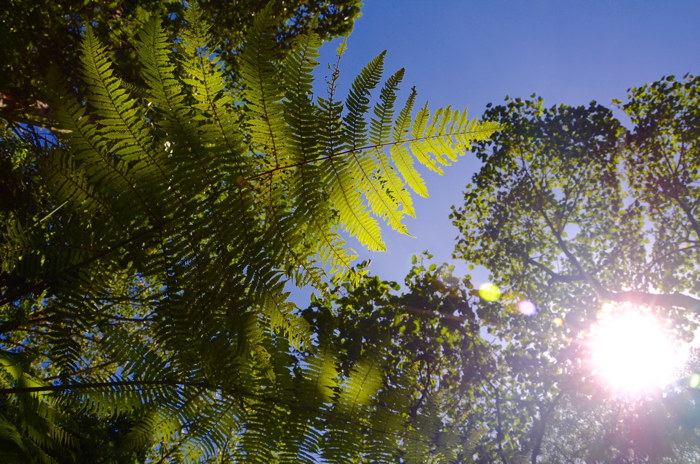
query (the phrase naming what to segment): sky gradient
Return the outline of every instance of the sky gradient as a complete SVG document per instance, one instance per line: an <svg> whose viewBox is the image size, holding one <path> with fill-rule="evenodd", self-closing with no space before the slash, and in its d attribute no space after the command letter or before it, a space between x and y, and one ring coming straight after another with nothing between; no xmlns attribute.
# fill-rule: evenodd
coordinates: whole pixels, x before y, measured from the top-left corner
<svg viewBox="0 0 700 464"><path fill-rule="evenodd" d="M594 100L609 107L613 98L624 99L628 88L657 80L663 76L700 73L700 1L566 0L490 0L368 0L348 42L348 49L341 62L340 96L345 96L351 80L367 62L383 50L387 50L385 77L402 67L407 68L397 105L402 105L411 87L418 86L418 106L429 100L431 111L448 104L460 108L469 105L470 117L480 117L487 103L499 104L506 96L526 98L535 93L545 98L545 106L557 104L582 105ZM371 272L385 279L401 282L409 269L411 256L427 249L435 256L434 261L455 263L458 276L468 273L465 263L450 259L458 232L449 219L450 206L462 204L462 192L480 163L468 153L454 166L446 168L444 177L422 170L431 196L427 199L415 197L417 219L407 218L408 230L418 238L406 237L383 226L388 252L368 253L353 240L348 241L360 254L362 259L372 258ZM328 75L325 64L334 60L335 42L324 46L318 76ZM484 272L472 272L476 285L487 279Z"/></svg>

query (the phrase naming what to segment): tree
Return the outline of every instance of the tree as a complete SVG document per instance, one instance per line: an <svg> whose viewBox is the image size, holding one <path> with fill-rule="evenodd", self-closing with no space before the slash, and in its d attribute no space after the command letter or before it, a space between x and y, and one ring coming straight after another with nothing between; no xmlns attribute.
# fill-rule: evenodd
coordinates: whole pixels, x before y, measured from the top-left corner
<svg viewBox="0 0 700 464"><path fill-rule="evenodd" d="M612 411L622 406L609 399L591 403L593 383L591 368L584 363L591 353L583 341L605 302L643 305L671 322L671 330L678 339L690 340L697 325L698 295L697 215L698 109L698 78L688 75L679 82L672 76L630 91L628 102L616 104L629 115L633 127L626 130L610 110L594 102L585 108L560 105L545 109L541 98L533 100L509 99L507 104L490 108L482 120L502 123L504 129L474 148L484 165L467 188L464 207L454 207L452 217L462 233L454 255L487 268L505 295L499 310L483 316L482 323L492 326L496 338L519 341L520 353L531 352L543 362L543 372L557 373L549 383L563 403L543 425L540 443L555 463L560 458L587 459L591 462L630 462L621 450L632 450L637 458L659 463L662 457L678 463L684 457L679 448L667 449L659 455L639 440L605 442L595 455L599 433L578 439L562 453L555 443L565 443L572 418L599 416L597 427L618 423ZM514 306L523 299L537 303L539 314L525 322ZM657 402L639 408L660 412L666 408ZM683 392L685 407L692 407L694 393ZM697 452L692 445L685 459L692 463ZM656 417L680 417L667 411ZM584 430L573 426L578 435Z"/></svg>
<svg viewBox="0 0 700 464"><path fill-rule="evenodd" d="M349 372L366 357L378 359L385 374L383 384L407 387L408 399L404 414L411 420L430 420L438 422L442 441L446 441L453 456L450 462L470 462L485 431L479 429L478 411L481 398L479 377L491 373L489 345L481 338L473 306L475 298L469 293L470 282L453 277L452 269L446 266L427 265L423 261L433 257L428 254L413 258L414 266L406 278L407 293L397 294L399 284L367 276L357 285L350 281L340 283L323 298L314 298L311 305L302 313L316 331L321 343L330 347L337 355L341 371ZM412 384L405 384L408 376Z"/></svg>
<svg viewBox="0 0 700 464"><path fill-rule="evenodd" d="M55 65L67 76L74 76L80 61L80 45L84 27L92 24L95 35L106 45L113 65L119 70L121 78L132 84L143 85L137 53L132 44L150 15L161 15L169 35L175 37L184 26L184 3L171 1L137 0L121 0L110 2L96 2L72 0L55 1L39 0L32 1L8 0L0 14L0 117L7 120L33 124L47 125L50 112L44 81L47 69ZM278 31L276 37L280 54L300 34L313 30L324 40L349 34L360 11L360 0L335 0L331 2L315 0L286 0L271 2L271 14L278 19ZM212 33L219 41L215 47L233 84L238 70L238 52L254 19L264 8L267 2L256 0L237 1L234 8L229 2L221 0L200 1L203 18L211 25ZM80 82L74 79L72 84L80 89Z"/></svg>
<svg viewBox="0 0 700 464"><path fill-rule="evenodd" d="M517 101L490 110L483 118L509 124L510 130L479 146L476 153L489 165L475 177L476 185L467 191L465 208L455 210L455 223L464 230L478 230L478 242L461 243L457 254L502 273L504 281L518 285L526 280L531 282L527 288L542 292L547 288L583 281L600 299L663 307L672 312L680 308L695 312L699 300L679 292L697 293L697 269L694 243L700 229L695 229L697 125L697 78L688 76L685 82L678 82L672 77L631 91L629 103L622 106L636 127L625 132L610 111L593 102L589 108L560 106L547 110L541 109L541 101ZM506 208L513 201L522 202L523 208ZM489 246L499 247L496 253L482 253Z"/></svg>
<svg viewBox="0 0 700 464"><path fill-rule="evenodd" d="M306 318L335 349L339 356L341 368L348 369L369 353L382 353L388 375L384 382L393 383L408 371L414 372L415 382L409 414L420 417L426 404L437 397L441 402L441 420L446 430L457 429L457 439L453 445L455 455L452 462L522 462L532 448L531 437L538 429L538 415L549 408L551 399L547 397L552 387L537 363L521 362L513 342L503 338L483 337L484 315L494 310L495 305L480 299L468 276L462 279L453 276L453 267L424 264L431 256L414 257L414 266L405 279L407 291L401 294L392 292L400 289L397 283L381 281L378 277L365 278L358 287L349 282L333 290L327 298L317 299L303 312Z"/></svg>
<svg viewBox="0 0 700 464"><path fill-rule="evenodd" d="M611 463L696 463L700 451L697 442L697 389L688 388L683 381L666 392L664 397L659 394L653 397L631 398L612 397L602 392L593 395L572 391L563 399L547 424L548 430L543 440L542 453L538 462L547 463L572 462Z"/></svg>
<svg viewBox="0 0 700 464"><path fill-rule="evenodd" d="M499 312L499 305L480 300L468 277L457 279L449 266L425 265L426 254L416 260L405 281L407 290L400 294L398 284L367 276L358 286L348 282L332 290L326 298L316 298L303 314L338 355L341 370L349 371L370 353L378 353L387 374L383 382L397 385L408 370L415 382L407 413L412 417L420 417L426 404L439 398L443 434L456 428L453 462L504 463L536 462L545 463L629 463L696 462L699 451L695 438L697 425L697 391L680 382L661 395L637 398L616 397L594 383L578 381L571 373L577 353L563 358L556 336L539 328L534 319L522 320L520 330L506 335L484 335L486 327L492 331L495 327L476 315ZM555 355L558 363L546 362Z"/></svg>
<svg viewBox="0 0 700 464"><path fill-rule="evenodd" d="M336 231L341 226L371 250L384 248L376 215L403 233L402 216L414 213L406 184L419 194L428 195L413 159L434 169L463 154L472 141L487 138L499 125L468 120L465 111L420 109L413 118L414 89L396 118L394 106L403 69L386 79L369 123L370 93L382 80L384 52L370 62L355 79L344 105L335 98L336 67L327 98L310 99L320 37L312 32L302 34L281 61L277 56L279 19L270 6L257 16L239 56L243 100L233 98L201 9L193 5L184 10L187 27L174 48L158 18L148 21L136 44L145 89L135 89L119 77L93 28L87 27L83 41L76 93L64 90L74 85L55 74L50 76L57 140L31 128L19 127L30 149L38 149L27 164L19 155L9 160L16 178L31 177L39 188L32 214L9 213L3 244L2 407L3 439L13 444L15 462L31 459L51 462L62 450L69 454L77 438L68 434L66 424L89 418L129 417L122 450L158 455L161 460L192 461L231 459L252 462L315 461L319 455L335 463L363 458L390 462L404 449L406 459L420 461L428 453L445 457L451 452L435 416L439 405L423 407L424 414L413 420L406 415L413 379L409 373L382 385L381 359L367 356L349 370L339 371L333 350L313 342L313 331L287 298L286 282L323 288L326 271L357 280L363 272L350 268L353 256Z"/></svg>

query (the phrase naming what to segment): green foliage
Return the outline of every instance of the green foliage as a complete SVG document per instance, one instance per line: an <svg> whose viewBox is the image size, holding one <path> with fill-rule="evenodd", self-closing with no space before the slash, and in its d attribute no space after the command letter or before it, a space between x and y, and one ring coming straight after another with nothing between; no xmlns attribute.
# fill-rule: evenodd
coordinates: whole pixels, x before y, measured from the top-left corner
<svg viewBox="0 0 700 464"><path fill-rule="evenodd" d="M590 311L582 309L570 318L583 322L584 314L594 315L600 300L624 301L662 307L672 318L679 314L679 308L696 311L698 304L694 298L681 296L680 292L694 293L697 269L693 243L698 232L692 227L696 217L688 206L695 201L693 155L696 138L692 138L697 80L689 77L685 83L669 85L669 80L631 91L630 102L623 106L636 126L627 133L608 110L594 103L588 108L559 106L545 111L539 101L511 101L508 105L493 108L486 113L485 119L501 121L509 130L478 146L477 153L486 164L465 195L465 207L454 211L455 223L470 236L459 243L458 254L493 271L499 283L523 293L535 301L550 302L552 294L566 299L557 302L561 308L581 306L582 301L590 301Z"/></svg>
<svg viewBox="0 0 700 464"><path fill-rule="evenodd" d="M541 301L540 295L548 291L551 276L541 269L557 269L562 252L556 239L549 230L553 229L564 238L568 234L567 246L577 255L584 249L606 250L621 242L618 237L623 233L634 234L634 222L624 214L623 195L617 169L619 158L617 145L620 126L608 109L596 104L586 107L573 108L562 105L549 109L542 108L542 101L513 101L486 111L484 118L503 121L509 130L476 147L477 154L485 164L465 193L466 208L456 210L453 216L458 227L468 233L458 246L458 253L469 261L499 272L498 285L512 285L536 301ZM579 271L564 260L561 275ZM601 260L610 258L596 254L589 258ZM638 247L642 242L631 242L629 246ZM536 253L539 266L531 262Z"/></svg>
<svg viewBox="0 0 700 464"><path fill-rule="evenodd" d="M694 225L697 220L697 137L698 79L688 75L681 82L672 77L631 90L627 103L617 102L629 116L633 126L627 131L609 109L592 102L589 106L544 108L541 99L527 100L516 99L487 110L483 119L501 123L504 129L486 141L477 143L474 150L484 164L465 193L465 206L453 208L452 219L462 232L455 255L487 269L504 294L499 304L486 305L476 314L492 335L504 343L503 358L518 380L534 384L533 399L542 404L531 434L520 438L520 447L547 463L577 458L589 462L694 462L698 446L676 430L683 421L680 409L692 407L694 392L679 383L666 401L656 397L633 405L611 397L597 382L590 362L591 348L585 341L604 303L628 303L642 305L669 321L669 329L679 341L693 339L700 299L697 288L698 269L695 243L700 236ZM516 303L525 299L537 303L538 316L525 318L516 311ZM524 396L518 389L509 402Z"/></svg>
<svg viewBox="0 0 700 464"><path fill-rule="evenodd" d="M46 96L45 72L51 65L60 68L63 74L74 77L73 70L79 66L82 34L86 26L92 26L101 43L107 44L107 52L125 81L142 86L142 70L133 42L151 15L162 17L169 38L179 34L185 25L185 1L119 0L107 2L77 0L43 1L8 0L0 12L0 42L4 45L0 51L0 116L6 119L42 125L47 123L50 112ZM312 30L325 40L349 34L355 21L360 15L360 0L335 0L331 2L315 0L272 1L270 13L278 21L275 33L276 55L279 59L298 36ZM200 3L203 19L212 25L212 32L217 39L216 50L220 59L225 63L230 85L236 85L239 66L238 53L255 18L265 7L267 2L256 0L239 1L234 5L225 0L205 0ZM71 79L71 85L81 87L78 79Z"/></svg>
<svg viewBox="0 0 700 464"><path fill-rule="evenodd" d="M695 241L700 237L696 207L700 197L697 187L700 156L700 78L686 75L683 80L677 80L672 76L641 87L631 89L629 101L621 106L635 126L625 138L625 161L629 174L626 178L632 195L642 203L649 223L654 225L648 234L648 240L653 246L643 273L646 277L645 284L664 292L681 292L700 293L697 245ZM692 309L700 309L700 304Z"/></svg>
<svg viewBox="0 0 700 464"><path fill-rule="evenodd" d="M241 93L230 87L202 9L193 4L184 11L187 28L174 46L157 17L147 22L135 45L145 88L133 88L119 74L94 29L88 26L82 41L77 95L56 71L51 77L58 143L46 143L34 158L35 182L42 194L32 198L36 214L8 214L2 237L3 313L2 353L20 352L35 385L23 384L24 377L7 378L0 394L13 400L2 409L12 412L3 435L22 453L55 455L52 435L84 421L129 419L117 452L185 463L219 459L252 462L314 462L319 455L333 462L367 459L393 461L399 452L426 441L405 459L420 462L424 453L443 449L434 439L439 420L427 402L424 415L406 415L414 380L409 374L384 384L385 361L367 355L342 372L327 342L317 343L310 326L288 299L287 282L323 288L326 270L357 282L363 273L349 268L354 255L337 232L342 227L371 250L384 249L376 216L403 233L402 212L412 212L409 191L384 150L394 146L399 173L417 179L412 157L433 168L463 154L471 141L486 139L499 125L466 120L466 111L438 110L432 118L426 107L411 119L415 90L395 123L393 107L402 71L387 79L374 108L375 118L367 124L371 92L382 80L384 53L369 63L355 80L345 105L335 100L335 74L326 99L312 99L313 75L321 39L313 32L300 35L283 60L278 57L275 35L279 22L272 5L258 15L240 54ZM34 398L36 410L49 411L30 422L44 426L37 435L16 427L25 415L22 402ZM59 437L67 452L77 450L72 441Z"/></svg>
<svg viewBox="0 0 700 464"><path fill-rule="evenodd" d="M543 442L543 452L538 462L555 464L566 460L601 463L632 463L636 462L663 463L691 463L697 461L698 456L697 437L697 390L677 385L663 396L659 395L643 398L628 398L612 397L600 391L572 392L559 405L549 421L549 431Z"/></svg>
<svg viewBox="0 0 700 464"><path fill-rule="evenodd" d="M474 452L476 425L468 420L476 405L463 394L469 380L465 378L466 366L482 365L489 348L480 337L465 282L455 278L447 267L426 269L421 263L413 268L406 280L409 292L398 295L394 292L399 289L397 283L381 281L378 277L364 278L359 287L347 282L335 288L324 298L316 298L302 314L319 332L320 343L329 345L338 357L340 371L345 375L366 371L363 361L369 357L385 375L380 384L372 386L379 389L380 404L385 405L367 423L375 428L384 427L388 433L379 440L365 444L368 461L422 462L432 459L449 462L469 462ZM392 411L400 412L406 422L415 427L405 436L411 439L402 447L398 441L401 423L388 422ZM333 463L343 456L333 456Z"/></svg>

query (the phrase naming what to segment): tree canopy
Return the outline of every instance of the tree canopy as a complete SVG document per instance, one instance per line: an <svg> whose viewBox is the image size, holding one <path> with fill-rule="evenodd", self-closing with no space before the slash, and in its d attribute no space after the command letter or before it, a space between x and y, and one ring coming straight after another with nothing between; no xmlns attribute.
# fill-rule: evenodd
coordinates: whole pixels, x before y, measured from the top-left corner
<svg viewBox="0 0 700 464"><path fill-rule="evenodd" d="M543 99L511 99L486 111L481 120L468 120L467 111L419 106L415 87L400 102L403 68L384 78L384 51L355 77L344 100L337 93L343 42L322 96L313 80L322 40L348 33L359 13L358 1L243 2L231 9L218 2L36 3L25 9L12 2L1 38L11 72L1 81L0 202L0 461L12 463L348 462L451 463L697 463L700 383L700 356L692 351L686 372L667 388L625 398L606 386L592 361L591 335L602 315L624 304L641 305L669 322L665 331L677 339L692 340L700 296L698 284L697 166L700 77L668 78L629 91L627 100L614 103L630 118L627 125L604 105L544 107ZM408 235L403 219L414 214L411 192L428 196L416 163L438 173L470 150L484 163L451 216L461 233L454 256L491 272L491 292L475 288L470 276L455 277L453 267L435 265L428 253L415 257L404 287L368 274L368 263L356 263L347 235L374 252L384 250L381 223ZM315 289L310 305L303 309L290 302L290 285Z"/></svg>
<svg viewBox="0 0 700 464"><path fill-rule="evenodd" d="M588 107L557 106L544 109L541 100L511 100L507 105L494 107L485 113L484 120L498 121L509 128L474 149L485 164L465 193L465 206L454 210L453 219L464 235L455 253L472 263L486 266L500 284L513 288L555 312L563 308L580 307L570 318L572 323L584 322L587 317L594 314L601 301L627 302L655 307L666 315L686 321L699 309L696 243L700 229L696 228L697 190L697 78L690 76L679 82L672 76L630 91L629 102L617 104L630 116L633 127L625 130L610 110L594 102ZM684 327L688 334L694 325ZM584 308L590 302L592 312Z"/></svg>
<svg viewBox="0 0 700 464"><path fill-rule="evenodd" d="M669 323L668 329L676 339L690 341L697 326L698 290L697 168L698 78L688 75L680 81L671 76L629 91L628 101L615 103L630 117L631 127L626 128L610 110L595 102L581 107L558 105L545 109L542 99L511 99L486 111L482 120L502 123L503 129L488 140L475 145L474 151L484 164L465 191L465 204L454 208L452 217L461 234L454 256L486 268L503 293L500 309L478 313L481 323L493 326L492 333L513 348L513 361L538 366L537 375L566 406L562 411L555 407L542 444L543 462L648 462L692 462L697 459L697 444L690 440L692 451L679 451L689 443L680 438L697 426L693 415L697 394L680 380L675 392L644 405L624 402L613 407L617 400L606 397L589 361L592 348L586 343L605 303L642 305ZM515 307L523 299L537 304L537 317L524 318ZM618 422L615 415L629 422L638 417L636 424ZM572 428L577 439L568 442Z"/></svg>

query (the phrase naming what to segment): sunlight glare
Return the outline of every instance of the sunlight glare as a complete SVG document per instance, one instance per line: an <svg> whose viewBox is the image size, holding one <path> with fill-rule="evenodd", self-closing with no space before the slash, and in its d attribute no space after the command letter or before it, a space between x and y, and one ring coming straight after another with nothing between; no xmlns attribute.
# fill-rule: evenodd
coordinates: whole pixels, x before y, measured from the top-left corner
<svg viewBox="0 0 700 464"><path fill-rule="evenodd" d="M700 385L700 375L696 374L692 374L689 380L689 386L694 389L699 387Z"/></svg>
<svg viewBox="0 0 700 464"><path fill-rule="evenodd" d="M522 300L517 304L518 311L522 314L526 316L534 316L537 312L537 308L536 304L528 300Z"/></svg>
<svg viewBox="0 0 700 464"><path fill-rule="evenodd" d="M638 392L656 387L663 387L676 379L683 360L678 349L664 333L657 319L637 309L619 313L600 322L593 337L593 361L597 371L603 376L612 387L629 392Z"/></svg>
<svg viewBox="0 0 700 464"><path fill-rule="evenodd" d="M500 298L501 294L500 288L496 285L492 283L485 283L480 286L479 291L479 296L483 299L489 302L495 302Z"/></svg>

